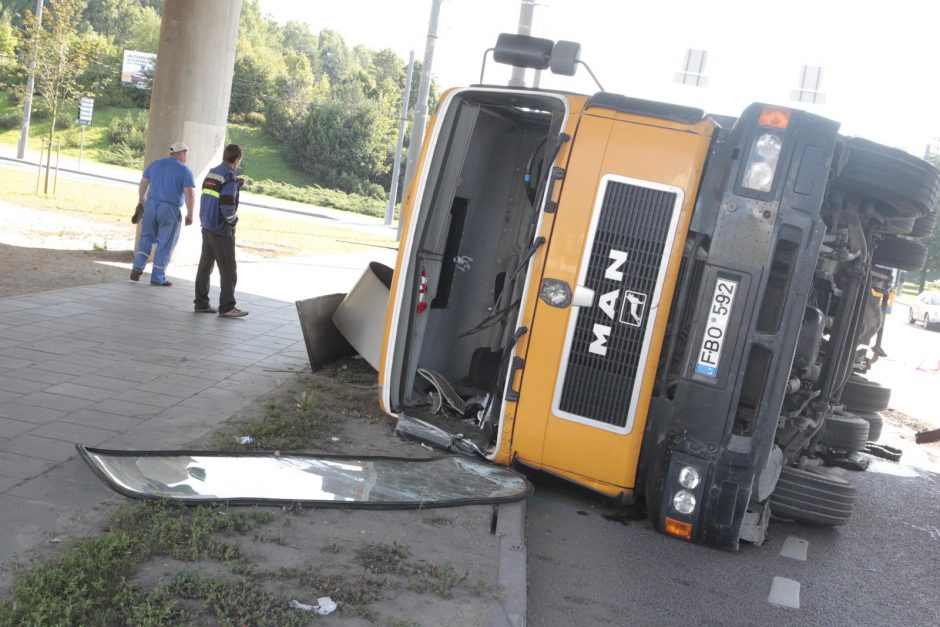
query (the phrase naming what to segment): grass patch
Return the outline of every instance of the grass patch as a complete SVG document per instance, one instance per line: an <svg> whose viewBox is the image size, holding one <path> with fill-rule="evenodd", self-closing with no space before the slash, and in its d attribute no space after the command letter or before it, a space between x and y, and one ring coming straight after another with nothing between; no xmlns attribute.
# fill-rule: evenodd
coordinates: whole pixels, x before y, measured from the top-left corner
<svg viewBox="0 0 940 627"><path fill-rule="evenodd" d="M161 624L156 619L180 618L182 610L173 599L161 599L161 593L151 594L138 589L129 582L139 562L155 556L167 556L184 561L211 559L227 562L244 561L237 547L217 539L218 534L244 533L252 528L252 520L245 514L229 512L225 507L207 506L189 509L170 502L142 501L119 509L112 515L106 532L96 537L78 541L60 557L38 567L19 573L9 599L0 604L0 624L74 625L81 624L99 625L122 624L127 616L151 617L132 624Z"/></svg>
<svg viewBox="0 0 940 627"><path fill-rule="evenodd" d="M376 372L361 359L350 358L327 366L317 374L303 374L283 386L264 403L262 416L247 420L234 420L213 435L213 448L220 450L272 450L287 451L324 450L340 424L351 417L385 421L386 415L381 412L371 391L375 386ZM241 440L248 435L252 441L242 444Z"/></svg>
<svg viewBox="0 0 940 627"><path fill-rule="evenodd" d="M315 223L303 217L244 207L239 210L238 246L269 256L284 255L306 256L358 252L379 248L395 247L394 234L386 229L371 232ZM137 196L136 189L59 178L55 197L36 194L36 174L17 169L0 167L0 200L18 205L59 212L94 222L126 225L130 236L134 231L129 221Z"/></svg>
<svg viewBox="0 0 940 627"><path fill-rule="evenodd" d="M146 114L146 110L138 108L96 107L93 116L93 124L86 127L83 160L106 162L104 158L112 149L109 132L109 124L113 118L125 116L129 113L135 115L142 113ZM57 124L56 137L62 141L61 155L77 159L81 149L81 127L76 125L65 128L62 122L64 118L74 119L77 114L74 110L63 112ZM41 148L43 139L48 137L51 121L47 118L31 120L27 150L37 156ZM0 132L0 144L11 146L18 146L21 130L19 126L15 128ZM0 112L15 111L22 113L21 106L12 107L7 100L0 107ZM53 164L55 159L55 154L53 150Z"/></svg>
<svg viewBox="0 0 940 627"><path fill-rule="evenodd" d="M383 217L386 201L319 187L308 174L293 168L282 158L280 143L260 127L245 124L229 123L226 128L226 142L241 144L245 154L240 173L246 176L249 182L245 189L253 193L375 217ZM138 172L144 167L142 157L125 146L112 144L109 127L113 119L131 116L147 115L147 109L133 108L101 107L94 111L93 124L85 128L83 160L129 167ZM78 159L81 149L81 126L63 123L63 119L74 119L76 112L66 111L57 125L56 138L61 140L61 156ZM43 139L48 137L50 120L39 118L31 121L28 151L36 157L41 149ZM18 120L22 113L20 105L10 105L8 93L0 93L0 116L12 116ZM15 127L0 131L0 145L16 146L20 138L20 125L16 123Z"/></svg>
<svg viewBox="0 0 940 627"><path fill-rule="evenodd" d="M410 561L411 552L409 547L397 542L389 543L366 543L355 552L355 562L369 573L383 575L395 575L406 579L408 589L414 592L422 592L429 591L444 599L452 598L454 589L464 584L469 576L469 572L460 576L450 563L438 564Z"/></svg>

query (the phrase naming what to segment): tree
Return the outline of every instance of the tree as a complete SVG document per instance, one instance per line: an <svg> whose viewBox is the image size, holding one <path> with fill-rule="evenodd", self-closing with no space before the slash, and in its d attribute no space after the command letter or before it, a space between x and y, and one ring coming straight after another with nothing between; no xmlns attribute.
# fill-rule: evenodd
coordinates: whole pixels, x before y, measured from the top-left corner
<svg viewBox="0 0 940 627"><path fill-rule="evenodd" d="M310 32L309 28L305 23L296 21L289 21L282 27L282 44L285 50L305 55L312 64L315 61L317 52L318 42L317 36Z"/></svg>
<svg viewBox="0 0 940 627"><path fill-rule="evenodd" d="M26 62L34 61L35 91L44 102L50 114L49 145L49 158L55 134L56 123L62 104L66 101L76 99L83 89L78 80L96 54L95 47L99 40L79 32L84 4L81 0L50 0L41 23L33 13L27 13L23 24L30 57ZM49 173L48 163L52 159L47 159L47 166L44 192L48 193Z"/></svg>

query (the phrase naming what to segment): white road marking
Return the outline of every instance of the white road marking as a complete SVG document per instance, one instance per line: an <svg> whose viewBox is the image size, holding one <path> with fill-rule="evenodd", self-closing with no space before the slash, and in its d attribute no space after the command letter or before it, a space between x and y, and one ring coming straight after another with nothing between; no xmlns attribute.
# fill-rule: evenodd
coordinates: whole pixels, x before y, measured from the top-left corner
<svg viewBox="0 0 940 627"><path fill-rule="evenodd" d="M768 598L768 602L775 605L788 608L799 609L800 605L799 597L801 584L794 580L776 576L773 579L771 590Z"/></svg>
<svg viewBox="0 0 940 627"><path fill-rule="evenodd" d="M802 561L806 561L809 541L793 536L788 536L786 539L780 552L781 556Z"/></svg>

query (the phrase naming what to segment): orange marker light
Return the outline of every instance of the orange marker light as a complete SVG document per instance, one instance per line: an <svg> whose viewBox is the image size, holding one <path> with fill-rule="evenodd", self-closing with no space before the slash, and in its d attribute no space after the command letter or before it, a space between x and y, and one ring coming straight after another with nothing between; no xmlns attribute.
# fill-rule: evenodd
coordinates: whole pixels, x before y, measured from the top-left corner
<svg viewBox="0 0 940 627"><path fill-rule="evenodd" d="M667 534L687 540L691 540L692 528L692 524L675 520L668 517L664 518L664 530Z"/></svg>
<svg viewBox="0 0 940 627"><path fill-rule="evenodd" d="M786 129L789 123L792 111L788 109L779 108L777 107L765 106L758 120L758 125L781 129Z"/></svg>

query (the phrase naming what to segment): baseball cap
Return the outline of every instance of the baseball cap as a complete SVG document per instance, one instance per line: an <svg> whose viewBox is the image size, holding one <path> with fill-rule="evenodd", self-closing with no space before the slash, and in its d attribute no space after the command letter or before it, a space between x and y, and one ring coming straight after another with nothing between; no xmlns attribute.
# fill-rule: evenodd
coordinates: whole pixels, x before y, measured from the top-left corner
<svg viewBox="0 0 940 627"><path fill-rule="evenodd" d="M188 146L182 142L176 142L170 145L170 153L184 152L189 150Z"/></svg>

